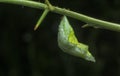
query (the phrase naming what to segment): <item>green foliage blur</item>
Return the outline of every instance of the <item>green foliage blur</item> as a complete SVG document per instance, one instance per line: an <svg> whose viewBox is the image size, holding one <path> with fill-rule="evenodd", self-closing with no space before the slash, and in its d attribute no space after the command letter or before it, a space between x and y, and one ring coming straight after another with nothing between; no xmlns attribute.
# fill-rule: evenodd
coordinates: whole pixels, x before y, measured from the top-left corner
<svg viewBox="0 0 120 76"><path fill-rule="evenodd" d="M38 19L41 15L43 11L44 10L40 10L23 6L14 5L10 4L0 3L0 76L120 76L120 33L103 29L97 29L90 27L82 29L81 26L85 24L85 23L74 19L69 17L68 18L75 31L77 37L79 41L88 45L89 45L90 52L91 52L96 59L96 63L89 62L81 58L78 58L67 54L61 51L57 44L57 40L58 26L60 22L62 15L57 14L53 13L49 13L45 19L42 23L38 30L34 31L34 27ZM97 18L113 22L120 23L120 0L50 0L50 2L54 5L65 8L91 16ZM39 1L44 2L44 0Z"/></svg>

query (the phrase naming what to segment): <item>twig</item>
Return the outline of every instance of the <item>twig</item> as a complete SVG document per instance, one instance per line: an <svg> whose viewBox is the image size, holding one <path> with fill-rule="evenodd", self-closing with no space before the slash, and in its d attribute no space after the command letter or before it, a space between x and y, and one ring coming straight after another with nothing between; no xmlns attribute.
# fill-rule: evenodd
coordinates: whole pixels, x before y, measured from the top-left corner
<svg viewBox="0 0 120 76"><path fill-rule="evenodd" d="M87 16L79 13L75 12L62 8L57 7L55 6L51 6L55 8L49 11L57 13L59 14L69 16L78 20L80 20L87 23L94 24L90 26L96 27L99 27L105 29L116 31L120 32L120 24L118 24L106 21L101 20ZM0 0L1 3L7 3L21 5L30 7L40 9L44 9L49 8L49 6L43 3L33 1L21 0Z"/></svg>

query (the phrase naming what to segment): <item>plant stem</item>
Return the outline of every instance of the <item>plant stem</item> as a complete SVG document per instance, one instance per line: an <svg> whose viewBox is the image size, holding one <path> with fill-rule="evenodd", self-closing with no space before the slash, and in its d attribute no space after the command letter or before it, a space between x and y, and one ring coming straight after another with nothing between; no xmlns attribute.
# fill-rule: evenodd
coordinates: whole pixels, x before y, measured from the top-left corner
<svg viewBox="0 0 120 76"><path fill-rule="evenodd" d="M39 27L41 23L44 19L48 13L50 11L47 9L45 9L43 13L39 19L35 27L34 26L34 30L35 30Z"/></svg>
<svg viewBox="0 0 120 76"><path fill-rule="evenodd" d="M66 9L53 6L54 9L49 11L64 15L69 16L78 20L80 20L89 24L89 23L94 25L90 25L94 27L99 27L105 29L116 31L120 32L120 24L118 24L106 21L101 20L87 16L76 12L71 11ZM23 0L0 0L0 2L5 3L15 4L20 5L26 6L39 9L44 9L49 8L49 6L43 3L33 1Z"/></svg>

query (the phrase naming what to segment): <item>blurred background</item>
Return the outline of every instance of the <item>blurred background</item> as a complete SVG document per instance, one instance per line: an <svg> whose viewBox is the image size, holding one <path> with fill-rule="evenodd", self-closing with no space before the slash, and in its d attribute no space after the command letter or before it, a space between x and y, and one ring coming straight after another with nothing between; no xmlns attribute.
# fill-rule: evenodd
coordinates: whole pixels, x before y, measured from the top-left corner
<svg viewBox="0 0 120 76"><path fill-rule="evenodd" d="M85 23L69 17L68 18L75 31L75 33L79 41L88 45L89 45L89 49L91 53L92 53L96 60L96 62L95 63L87 61L83 59L76 57L70 55L65 53L58 47L57 40L58 26L60 22L62 15L57 14L53 13L49 13L45 19L42 23L38 30L34 31L33 29L37 21L41 15L43 11L43 10L36 9L18 5L14 5L10 4L0 3L0 76L120 76L120 34L119 32L111 31L103 29L97 29L90 27L82 29L81 26L85 24ZM85 14L86 15L105 20L117 23L120 23L120 0L50 0L50 1L53 5L68 9ZM41 0L42 3L45 0Z"/></svg>

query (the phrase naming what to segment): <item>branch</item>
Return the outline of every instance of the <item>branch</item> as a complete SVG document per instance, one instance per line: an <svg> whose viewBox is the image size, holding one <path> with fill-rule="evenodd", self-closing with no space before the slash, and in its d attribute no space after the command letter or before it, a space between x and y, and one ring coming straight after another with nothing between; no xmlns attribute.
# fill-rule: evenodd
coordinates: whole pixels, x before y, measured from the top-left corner
<svg viewBox="0 0 120 76"><path fill-rule="evenodd" d="M55 9L49 10L52 12L64 15L69 16L78 20L80 20L89 24L92 24L90 26L103 28L104 29L113 30L111 31L116 31L120 32L120 24L113 23L111 22L101 20L87 16L79 13L75 12L62 8L57 7L55 6L51 6ZM49 6L46 4L42 3L33 1L23 0L0 0L1 3L7 3L21 5L30 7L40 9L46 9L47 8L48 10Z"/></svg>

